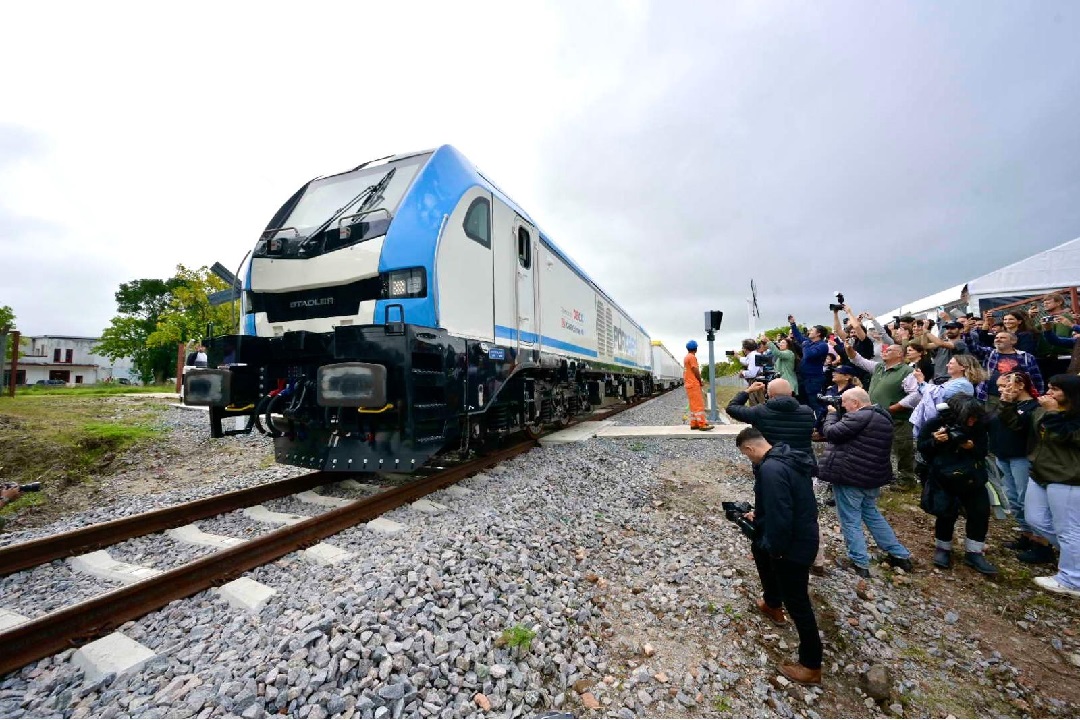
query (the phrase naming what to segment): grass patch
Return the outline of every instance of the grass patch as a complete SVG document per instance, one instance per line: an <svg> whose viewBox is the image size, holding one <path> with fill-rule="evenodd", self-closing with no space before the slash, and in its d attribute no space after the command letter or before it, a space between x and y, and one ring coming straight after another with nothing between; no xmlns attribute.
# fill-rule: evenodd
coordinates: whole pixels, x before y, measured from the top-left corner
<svg viewBox="0 0 1080 720"><path fill-rule="evenodd" d="M0 398L0 475L0 481L23 484L38 481L45 483L42 493L19 502L43 503L48 496L50 487L75 485L110 465L117 455L137 444L153 441L160 432L153 427L164 407L154 403L132 403L123 398L112 398L76 393L63 397L29 393L11 398Z"/></svg>
<svg viewBox="0 0 1080 720"><path fill-rule="evenodd" d="M501 645L520 651L526 651L530 646L537 633L519 624L505 629L499 639Z"/></svg>
<svg viewBox="0 0 1080 720"><path fill-rule="evenodd" d="M151 393L175 393L175 383L151 385L122 385L114 383L100 383L98 384L69 386L55 385L42 385L16 386L16 397L20 396L39 397L43 396L92 397L131 395Z"/></svg>

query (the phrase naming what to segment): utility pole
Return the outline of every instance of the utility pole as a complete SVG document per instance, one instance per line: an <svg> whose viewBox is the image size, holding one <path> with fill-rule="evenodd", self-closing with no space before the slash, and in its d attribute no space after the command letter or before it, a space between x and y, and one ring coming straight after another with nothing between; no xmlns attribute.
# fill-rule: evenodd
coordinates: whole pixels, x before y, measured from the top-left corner
<svg viewBox="0 0 1080 720"><path fill-rule="evenodd" d="M720 328L723 316L722 311L705 311L706 338L708 343L708 355L710 382L710 396L709 421L714 422L719 421L718 410L718 403L716 393L716 370L714 354L715 331Z"/></svg>

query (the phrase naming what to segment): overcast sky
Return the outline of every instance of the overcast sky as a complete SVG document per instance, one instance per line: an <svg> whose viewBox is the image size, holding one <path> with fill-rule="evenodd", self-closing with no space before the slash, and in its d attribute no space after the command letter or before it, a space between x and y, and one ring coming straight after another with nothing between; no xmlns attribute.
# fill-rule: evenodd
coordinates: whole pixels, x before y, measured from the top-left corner
<svg viewBox="0 0 1080 720"><path fill-rule="evenodd" d="M551 237L653 335L680 357L687 338L703 339L703 311L726 311L721 347L734 347L747 328L745 300L752 277L759 287L760 327L773 327L792 311L802 323L824 322L833 291L842 289L857 310L884 311L1080 236L1080 5L1072 2L977 2L349 3L18 3L5 6L0 95L0 305L11 305L23 333L98 335L115 313L114 293L122 281L172 275L176 265L238 264L277 207L306 180L389 154L454 144L535 218Z"/></svg>

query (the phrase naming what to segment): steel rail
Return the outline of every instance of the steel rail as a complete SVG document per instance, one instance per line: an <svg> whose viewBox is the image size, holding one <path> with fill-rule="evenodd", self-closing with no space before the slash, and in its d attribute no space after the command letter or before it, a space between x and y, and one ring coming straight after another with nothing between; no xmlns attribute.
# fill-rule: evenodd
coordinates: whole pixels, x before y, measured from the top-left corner
<svg viewBox="0 0 1080 720"><path fill-rule="evenodd" d="M158 609L173 601L224 583L245 572L389 511L536 447L535 441L528 441L499 451L477 460L353 503L203 558L148 579L70 607L59 610L0 633L0 676L72 646L102 635L131 620Z"/></svg>
<svg viewBox="0 0 1080 720"><path fill-rule="evenodd" d="M305 491L321 485L339 481L352 475L339 472L321 471L277 482L244 489L96 524L77 530L0 548L0 577L66 557L90 552L134 538L180 526L270 500ZM610 409L594 411L591 415L574 419L567 427L586 421L601 421L657 396L637 396L631 401Z"/></svg>
<svg viewBox="0 0 1080 720"><path fill-rule="evenodd" d="M120 518L69 532L0 548L0 576L46 563L69 556L92 551L136 537L172 528L255 504L289 495L350 477L348 474L320 471L277 482L235 491L187 503Z"/></svg>

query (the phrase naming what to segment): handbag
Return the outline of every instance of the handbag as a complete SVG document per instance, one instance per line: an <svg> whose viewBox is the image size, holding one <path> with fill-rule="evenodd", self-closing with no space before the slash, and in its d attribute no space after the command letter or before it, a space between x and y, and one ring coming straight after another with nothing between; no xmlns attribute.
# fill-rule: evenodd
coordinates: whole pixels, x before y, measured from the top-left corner
<svg viewBox="0 0 1080 720"><path fill-rule="evenodd" d="M959 507L959 499L944 488L938 479L936 473L929 472L923 485L920 501L920 508L925 512L936 517L949 516L957 514Z"/></svg>

